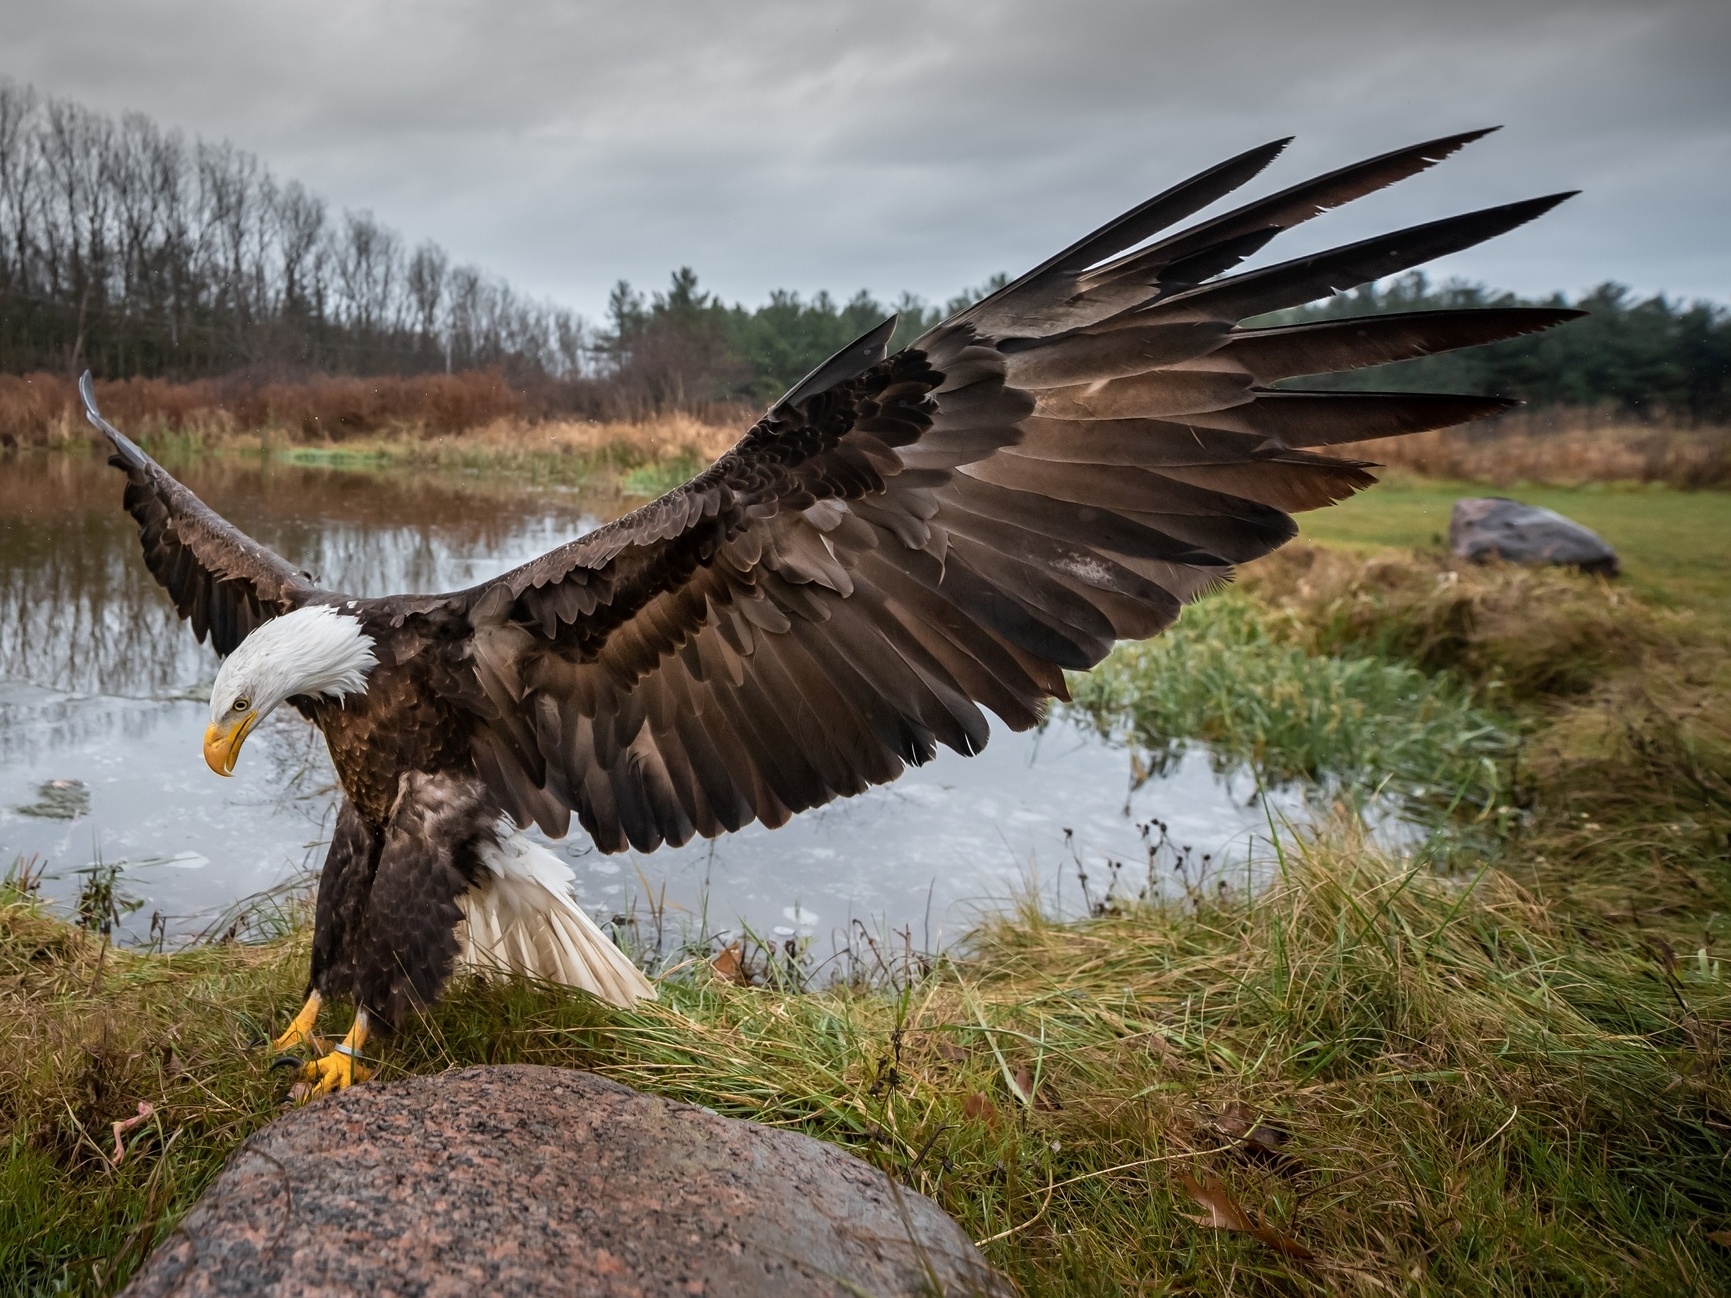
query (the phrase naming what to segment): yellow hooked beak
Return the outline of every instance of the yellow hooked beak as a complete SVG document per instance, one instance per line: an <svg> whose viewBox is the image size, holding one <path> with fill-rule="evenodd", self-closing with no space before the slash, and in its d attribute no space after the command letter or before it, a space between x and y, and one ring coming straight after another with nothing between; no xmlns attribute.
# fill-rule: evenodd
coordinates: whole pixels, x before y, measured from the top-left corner
<svg viewBox="0 0 1731 1298"><path fill-rule="evenodd" d="M212 771L222 776L231 777L241 749L248 734L253 727L259 714L255 711L247 713L239 722L227 727L214 723L207 727L203 745L204 758Z"/></svg>

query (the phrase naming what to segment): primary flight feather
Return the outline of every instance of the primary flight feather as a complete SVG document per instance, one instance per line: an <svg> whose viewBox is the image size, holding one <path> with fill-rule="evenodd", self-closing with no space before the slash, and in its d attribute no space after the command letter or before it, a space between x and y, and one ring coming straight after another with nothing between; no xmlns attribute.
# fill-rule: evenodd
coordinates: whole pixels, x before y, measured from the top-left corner
<svg viewBox="0 0 1731 1298"><path fill-rule="evenodd" d="M277 1046L310 1044L321 1000L349 994L358 1012L345 1043L306 1066L310 1090L332 1090L366 1074L356 1061L369 1033L436 999L459 959L568 982L623 1005L654 990L571 900L558 861L506 823L566 834L572 812L602 851L649 850L788 816L894 778L944 745L971 754L987 743L986 710L1021 730L1065 692L1063 671L1094 666L1117 640L1154 636L1191 600L1296 534L1290 513L1331 504L1374 482L1365 463L1316 450L1494 415L1514 403L1464 395L1298 391L1272 383L1469 347L1543 329L1579 313L1551 308L1452 309L1259 329L1239 323L1413 267L1526 223L1568 194L1476 211L1247 272L1230 273L1282 231L1433 164L1485 132L1470 132L1385 154L1165 234L1258 173L1286 143L1258 147L1159 194L888 356L890 319L799 382L708 470L652 503L505 574L458 593L363 599L324 589L214 513L99 415L86 377L87 414L112 443L150 571L224 661L213 691L205 758L226 775L256 720L287 701L323 732L345 796L319 886L308 1002Z"/></svg>

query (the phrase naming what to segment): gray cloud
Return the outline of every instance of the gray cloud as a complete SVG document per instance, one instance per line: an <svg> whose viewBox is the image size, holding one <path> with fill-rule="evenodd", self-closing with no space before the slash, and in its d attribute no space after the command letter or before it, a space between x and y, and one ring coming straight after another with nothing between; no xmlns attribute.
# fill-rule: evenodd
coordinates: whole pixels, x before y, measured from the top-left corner
<svg viewBox="0 0 1731 1298"><path fill-rule="evenodd" d="M1731 296L1731 257L1722 235L1731 187L1731 7L1718 0L1168 0L1056 4L1025 0L893 0L871 5L789 0L499 4L490 0L306 0L294 6L228 6L207 0L11 0L0 15L0 72L111 112L134 108L207 137L228 137L343 206L368 207L412 238L431 237L520 285L596 315L614 278L658 286L672 266L688 263L725 296L756 302L772 287L945 294L998 270L1016 271L1179 176L1270 137L1298 134L1272 184L1435 134L1501 121L1509 128L1436 171L1311 225L1276 255L1470 207L1570 187L1586 193L1541 223L1449 260L1439 269L1530 292L1581 288L1607 278L1686 295Z"/></svg>

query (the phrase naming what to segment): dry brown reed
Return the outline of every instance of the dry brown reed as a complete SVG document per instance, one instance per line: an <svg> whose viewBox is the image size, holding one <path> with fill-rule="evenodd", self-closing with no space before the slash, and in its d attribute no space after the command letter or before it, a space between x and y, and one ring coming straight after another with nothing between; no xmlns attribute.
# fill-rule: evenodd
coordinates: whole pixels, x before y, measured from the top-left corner
<svg viewBox="0 0 1731 1298"><path fill-rule="evenodd" d="M459 437L487 455L505 455L536 447L591 455L600 447L637 446L637 463L702 448L724 449L759 413L750 407L712 403L677 412L632 411L609 397L604 384L513 380L496 370L443 375L313 378L298 382L266 381L243 375L181 383L141 378L97 382L98 400L110 418L145 441L168 438L208 448L340 444L384 439L400 443ZM1357 444L1342 452L1439 478L1512 486L1521 482L1562 485L1615 481L1661 482L1690 489L1731 484L1731 428L1638 419L1610 409L1561 408L1517 413L1485 423ZM0 375L0 446L66 446L89 441L73 382L63 374Z"/></svg>
<svg viewBox="0 0 1731 1298"><path fill-rule="evenodd" d="M740 437L747 424L719 425L678 413L640 422L604 422L552 418L531 425L503 418L468 430L461 435L426 438L428 452L438 459L469 454L491 460L507 458L514 453L542 453L593 460L627 446L638 463L697 456L706 462L720 455Z"/></svg>
<svg viewBox="0 0 1731 1298"><path fill-rule="evenodd" d="M1439 478L1509 487L1519 483L1572 486L1589 482L1632 481L1689 488L1718 487L1731 483L1731 427L1688 424L1665 419L1641 420L1619 411L1594 408L1559 408L1518 412L1483 423L1371 441L1336 449L1345 454Z"/></svg>
<svg viewBox="0 0 1731 1298"><path fill-rule="evenodd" d="M1241 569L1241 585L1284 616L1287 633L1314 654L1380 654L1407 660L1427 671L1454 670L1480 687L1492 683L1516 697L1570 695L1592 689L1614 671L1637 668L1657 657L1671 656L1697 638L1693 615L1654 608L1614 582L1565 569L1473 562L1435 551L1387 550L1368 554L1297 542Z"/></svg>
<svg viewBox="0 0 1731 1298"><path fill-rule="evenodd" d="M685 430L699 425L743 429L756 414L742 407L709 406L690 412L624 419L593 385L539 380L516 382L496 370L461 373L357 378L320 376L299 382L263 381L243 375L181 383L141 378L96 382L96 394L106 416L142 440L169 438L209 447L248 446L258 442L324 444L375 438L413 440L485 433L479 440L496 447L519 436L548 441L543 425L591 426L608 432L555 431L553 441L600 445L641 435L617 431L666 424ZM0 375L0 446L64 446L86 442L93 436L82 415L74 382L61 374ZM681 446L692 440L683 432Z"/></svg>

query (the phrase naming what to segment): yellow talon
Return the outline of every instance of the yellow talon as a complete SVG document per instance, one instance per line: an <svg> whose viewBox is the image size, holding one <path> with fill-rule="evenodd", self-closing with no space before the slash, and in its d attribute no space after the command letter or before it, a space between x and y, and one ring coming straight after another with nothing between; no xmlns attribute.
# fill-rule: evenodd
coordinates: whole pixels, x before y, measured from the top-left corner
<svg viewBox="0 0 1731 1298"><path fill-rule="evenodd" d="M370 1080L371 1071L338 1050L334 1050L319 1059L310 1062L302 1069L301 1080L295 1088L297 1101L303 1102L344 1089L355 1083Z"/></svg>
<svg viewBox="0 0 1731 1298"><path fill-rule="evenodd" d="M314 1029L322 1002L320 993L312 991L302 1008L283 1033L272 1042L272 1051L284 1053L303 1045L311 1047L316 1053L322 1054L325 1048L324 1043L316 1036Z"/></svg>
<svg viewBox="0 0 1731 1298"><path fill-rule="evenodd" d="M298 1104L344 1089L353 1084L370 1080L371 1070L359 1062L358 1057L369 1034L366 1012L362 1010L357 1012L353 1025L341 1044L322 1057L306 1064L291 1094Z"/></svg>

